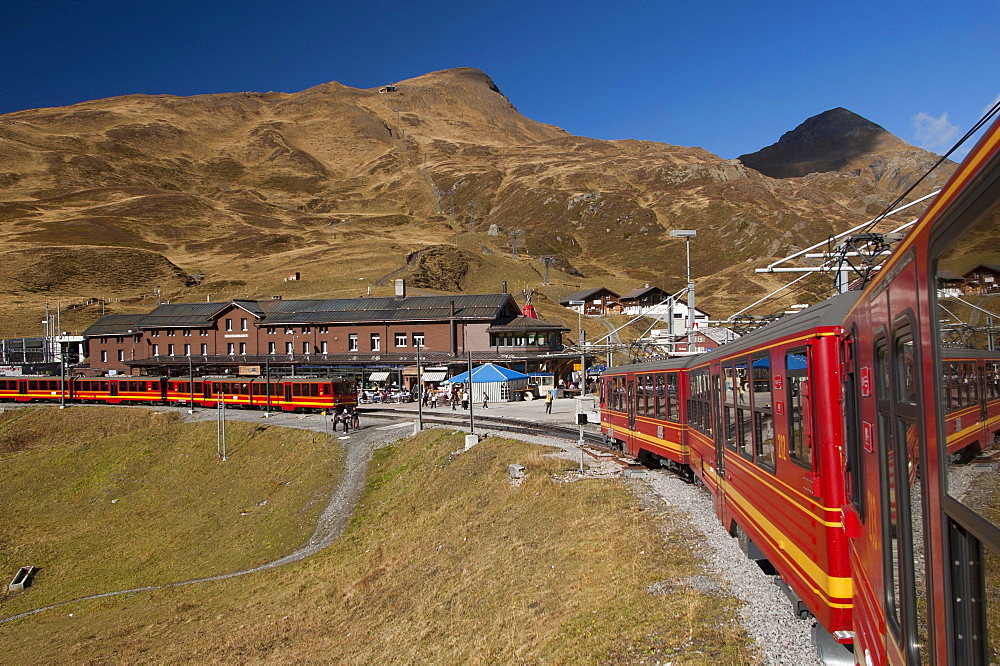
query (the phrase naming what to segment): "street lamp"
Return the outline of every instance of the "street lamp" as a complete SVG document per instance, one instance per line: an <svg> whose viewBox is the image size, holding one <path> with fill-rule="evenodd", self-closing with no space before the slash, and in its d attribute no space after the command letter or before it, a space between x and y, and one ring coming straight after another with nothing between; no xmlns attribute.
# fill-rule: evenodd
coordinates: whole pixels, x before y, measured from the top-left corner
<svg viewBox="0 0 1000 666"><path fill-rule="evenodd" d="M691 277L690 254L690 240L697 235L697 230L670 230L670 237L675 238L684 238L686 242L687 290L688 288L688 306L687 329L688 334L694 328L695 306L695 287Z"/></svg>
<svg viewBox="0 0 1000 666"><path fill-rule="evenodd" d="M361 281L367 281L367 296L370 297L371 295L371 283L367 278L363 277L359 277L358 280Z"/></svg>
<svg viewBox="0 0 1000 666"><path fill-rule="evenodd" d="M576 300L572 300L567 303L573 306L579 306L578 315L579 342L581 349L581 395L586 394L585 354L585 332L582 326L582 313L586 303L585 301Z"/></svg>

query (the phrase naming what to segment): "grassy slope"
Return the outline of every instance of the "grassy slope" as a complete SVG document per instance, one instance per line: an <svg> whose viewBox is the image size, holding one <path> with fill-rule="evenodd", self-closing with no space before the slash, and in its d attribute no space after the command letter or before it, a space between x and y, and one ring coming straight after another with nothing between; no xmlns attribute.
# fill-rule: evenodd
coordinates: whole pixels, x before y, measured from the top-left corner
<svg viewBox="0 0 1000 666"><path fill-rule="evenodd" d="M354 663L392 662L639 661L643 659L735 663L753 659L744 634L736 627L730 600L712 597L679 584L663 597L645 591L656 581L674 581L697 573L696 543L682 535L686 527L678 517L656 511L660 532L622 481L552 482L553 475L573 466L571 462L545 457L543 448L509 440L489 439L460 456L449 453L462 448L462 435L436 429L376 453L366 490L347 534L332 547L303 562L236 579L69 606L0 629L0 642L18 634L25 661L339 662ZM509 486L505 465L516 461L526 465L529 475L520 488Z"/></svg>
<svg viewBox="0 0 1000 666"><path fill-rule="evenodd" d="M217 456L215 423L184 424L173 414L159 414L148 410L76 407L63 411L53 408L16 410L0 415L0 506L11 507L0 526L0 571L7 573L29 564L41 567L34 586L23 594L6 596L0 604L0 618L52 603L99 593L184 580L239 570L274 559L300 546L311 533L342 466L340 450L315 433L233 422L227 427L228 460L222 463Z"/></svg>

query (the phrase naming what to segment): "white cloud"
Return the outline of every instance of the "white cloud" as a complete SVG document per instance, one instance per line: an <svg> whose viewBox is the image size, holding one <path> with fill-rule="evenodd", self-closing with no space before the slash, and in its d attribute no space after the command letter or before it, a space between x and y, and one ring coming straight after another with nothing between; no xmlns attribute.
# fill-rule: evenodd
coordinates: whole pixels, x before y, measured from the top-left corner
<svg viewBox="0 0 1000 666"><path fill-rule="evenodd" d="M984 115L990 111L998 103L1000 103L1000 94L998 94L990 103L985 106L981 112L981 115Z"/></svg>
<svg viewBox="0 0 1000 666"><path fill-rule="evenodd" d="M915 129L914 138L914 144L927 150L941 154L950 149L959 136L959 128L948 120L947 111L937 118L921 111L911 120Z"/></svg>

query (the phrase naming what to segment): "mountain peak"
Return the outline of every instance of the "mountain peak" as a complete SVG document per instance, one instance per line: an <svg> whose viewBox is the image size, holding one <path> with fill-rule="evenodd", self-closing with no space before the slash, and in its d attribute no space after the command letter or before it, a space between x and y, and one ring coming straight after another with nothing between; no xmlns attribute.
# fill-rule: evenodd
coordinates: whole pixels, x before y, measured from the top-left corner
<svg viewBox="0 0 1000 666"><path fill-rule="evenodd" d="M775 178L796 177L818 172L842 171L859 157L883 151L887 148L909 146L905 142L878 125L843 107L837 107L807 119L794 129L782 135L778 142L751 154L741 155L738 159L747 166Z"/></svg>

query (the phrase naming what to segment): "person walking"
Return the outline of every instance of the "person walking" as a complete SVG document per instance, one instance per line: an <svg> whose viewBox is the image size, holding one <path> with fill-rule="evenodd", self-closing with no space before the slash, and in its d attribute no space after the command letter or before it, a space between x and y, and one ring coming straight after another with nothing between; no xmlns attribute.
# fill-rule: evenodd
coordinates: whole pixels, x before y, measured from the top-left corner
<svg viewBox="0 0 1000 666"><path fill-rule="evenodd" d="M553 397L551 391L546 393L545 402L545 414L551 414L552 412Z"/></svg>
<svg viewBox="0 0 1000 666"><path fill-rule="evenodd" d="M462 408L464 410L468 409L469 407L470 396L468 390L463 390L461 398Z"/></svg>
<svg viewBox="0 0 1000 666"><path fill-rule="evenodd" d="M484 388L483 397L483 406L482 404L483 409L488 409L489 405L488 404L488 395Z"/></svg>
<svg viewBox="0 0 1000 666"><path fill-rule="evenodd" d="M451 407L453 411L457 409L458 398L458 394L457 390L452 390L450 397L450 401Z"/></svg>

